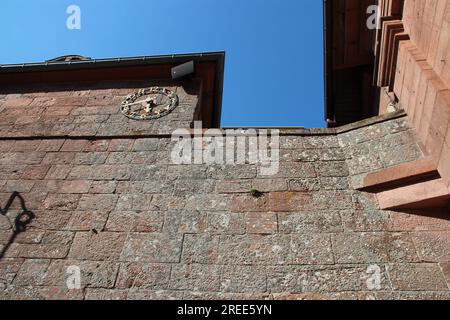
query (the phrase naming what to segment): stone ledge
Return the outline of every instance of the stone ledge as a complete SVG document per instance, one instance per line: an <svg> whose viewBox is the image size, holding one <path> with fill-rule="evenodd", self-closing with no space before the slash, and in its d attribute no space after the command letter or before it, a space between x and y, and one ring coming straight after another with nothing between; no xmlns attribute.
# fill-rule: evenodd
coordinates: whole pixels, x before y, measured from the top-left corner
<svg viewBox="0 0 450 320"><path fill-rule="evenodd" d="M69 134L52 133L52 128L43 128L44 130L34 135L26 134L26 132L32 131L24 125L24 131L20 130L8 131L9 130L0 131L0 140L25 140L48 139L85 139L89 140L106 139L143 138L158 138L171 137L172 132L166 132L162 133L157 131L133 128L128 130L125 127L122 134L105 134L99 133L95 128L86 132L85 130L77 131L77 128L71 130ZM372 125L407 116L403 110L400 110L395 112L373 117L350 124L336 128L313 128L309 129L305 128L258 128L252 127L216 129L224 133L226 129L243 130L252 129L259 130L270 129L279 130L281 136L332 136L348 132ZM193 129L185 128L193 134ZM203 129L204 132L209 129Z"/></svg>
<svg viewBox="0 0 450 320"><path fill-rule="evenodd" d="M335 128L337 134L340 134L348 132L362 128L368 126L380 123L399 118L406 117L406 114L404 110L399 110L394 112L381 115L369 118L356 122L350 124Z"/></svg>
<svg viewBox="0 0 450 320"><path fill-rule="evenodd" d="M387 209L391 210L406 209L440 208L449 206L450 196L447 186L441 178L429 181L415 184L379 193L377 195L379 203L381 209Z"/></svg>
<svg viewBox="0 0 450 320"><path fill-rule="evenodd" d="M426 158L388 168L372 173L366 175L363 180L363 185L356 188L359 190L378 192L403 186L421 181L438 178L439 176L436 163L430 158Z"/></svg>

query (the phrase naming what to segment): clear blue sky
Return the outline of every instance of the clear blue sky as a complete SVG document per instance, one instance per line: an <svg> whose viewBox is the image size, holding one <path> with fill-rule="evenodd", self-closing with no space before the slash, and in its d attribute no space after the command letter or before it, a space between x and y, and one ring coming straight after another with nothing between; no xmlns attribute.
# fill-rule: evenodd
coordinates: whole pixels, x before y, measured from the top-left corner
<svg viewBox="0 0 450 320"><path fill-rule="evenodd" d="M95 58L217 51L227 51L226 60L222 126L291 126L324 127L323 112L323 53L322 0L0 0L0 35L1 41L0 64L42 61L66 54L79 54ZM67 7L72 4L78 5L81 9L81 30L66 29Z"/></svg>

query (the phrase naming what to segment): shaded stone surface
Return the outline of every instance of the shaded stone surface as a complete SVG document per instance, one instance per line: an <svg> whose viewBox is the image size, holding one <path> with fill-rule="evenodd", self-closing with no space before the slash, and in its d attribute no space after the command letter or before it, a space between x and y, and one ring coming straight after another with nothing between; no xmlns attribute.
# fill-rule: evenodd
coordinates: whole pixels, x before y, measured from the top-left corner
<svg viewBox="0 0 450 320"><path fill-rule="evenodd" d="M93 88L87 92L70 91L62 94L66 99L47 97L45 92L29 94L7 104L0 102L7 117L0 119L0 206L4 207L12 191L19 191L36 216L24 233L17 237L0 260L0 299L353 299L446 299L450 297L449 245L450 219L446 210L430 212L394 212L380 210L373 194L356 191L357 183L367 173L423 157L412 131L402 118L384 121L343 132L304 130L301 135L287 133L280 137L280 171L274 176L263 176L259 167L251 164L229 165L173 165L170 158L173 144L169 136L173 128L190 127L197 101L195 95L186 94L173 114L153 122L132 122L122 116L114 103L127 94L120 87L106 92ZM34 106L39 116L51 111L62 115L44 123L43 118L25 119L17 106ZM81 290L68 290L65 285L69 266L79 266L81 273ZM11 233L9 222L0 215L0 249L7 242ZM42 134L37 141L5 139L1 138ZM83 139L51 136L57 134L91 136ZM260 198L250 195L251 188L261 192ZM15 202L10 210L18 210Z"/></svg>

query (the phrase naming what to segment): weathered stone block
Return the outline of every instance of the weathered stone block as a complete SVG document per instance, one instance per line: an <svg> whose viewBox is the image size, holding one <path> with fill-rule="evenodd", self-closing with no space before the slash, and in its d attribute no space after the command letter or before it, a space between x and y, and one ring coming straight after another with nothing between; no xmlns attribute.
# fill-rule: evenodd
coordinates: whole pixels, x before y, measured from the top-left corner
<svg viewBox="0 0 450 320"><path fill-rule="evenodd" d="M268 269L267 278L268 276L268 288L273 292L289 292L294 293L317 292L344 292L365 291L369 291L369 279L372 274L368 272L368 266L352 266L341 265L337 266L320 266L298 267L272 267ZM380 266L380 282L378 287L373 291L389 290L390 286L388 278L383 266Z"/></svg>
<svg viewBox="0 0 450 320"><path fill-rule="evenodd" d="M64 228L65 230L78 231L87 231L96 230L98 231L103 230L104 227L108 218L108 213L104 211L74 211L71 216L71 217L67 223Z"/></svg>
<svg viewBox="0 0 450 320"><path fill-rule="evenodd" d="M316 203L313 199L313 193L286 192L278 192L274 193L269 193L269 203L270 211L277 212L288 212L302 210L306 210L314 208ZM260 211L265 211L263 210L257 210Z"/></svg>
<svg viewBox="0 0 450 320"><path fill-rule="evenodd" d="M252 188L252 181L250 180L239 180L235 181L218 181L216 185L216 192L221 193L245 193L249 192Z"/></svg>
<svg viewBox="0 0 450 320"><path fill-rule="evenodd" d="M257 266L228 265L223 267L222 272L220 287L220 291L224 292L241 293L254 292L252 293L265 292L267 288L267 281L266 274L264 268Z"/></svg>
<svg viewBox="0 0 450 320"><path fill-rule="evenodd" d="M131 167L130 178L128 179L123 178L119 180L141 181L156 180L163 180L167 177L169 180L171 176L167 172L167 166L163 165L136 165ZM125 169L128 167L126 165ZM116 168L117 171L117 165Z"/></svg>
<svg viewBox="0 0 450 320"><path fill-rule="evenodd" d="M167 177L173 180L178 179L183 180L187 180L206 179L206 173L207 167L202 165L170 165L167 170Z"/></svg>
<svg viewBox="0 0 450 320"><path fill-rule="evenodd" d="M117 204L115 207L115 210L120 211L120 210L131 211L133 210L140 211L158 210L160 209L152 204L153 195L144 194L123 194L118 197ZM114 207L109 208L112 210ZM110 194L105 196L111 196Z"/></svg>
<svg viewBox="0 0 450 320"><path fill-rule="evenodd" d="M336 136L332 136L330 135L328 136L307 136L303 138L304 147L307 149L326 148L335 148L339 147L338 140Z"/></svg>
<svg viewBox="0 0 450 320"><path fill-rule="evenodd" d="M335 210L333 211L309 211L293 213L278 213L278 224L280 233L298 233L302 234L307 233L324 233L341 232L343 228L342 227L341 218L339 212Z"/></svg>
<svg viewBox="0 0 450 320"><path fill-rule="evenodd" d="M291 180L289 182L289 189L290 191L303 192L316 191L320 190L320 183L318 179L316 178L307 178L303 179L299 179Z"/></svg>
<svg viewBox="0 0 450 320"><path fill-rule="evenodd" d="M87 300L102 301L106 300L110 301L119 300L127 300L128 290L112 289L92 288L88 288L86 289L85 290L85 294L84 299Z"/></svg>
<svg viewBox="0 0 450 320"><path fill-rule="evenodd" d="M64 210L68 211L76 209L81 196L80 195L72 194L49 194L45 200L43 204L44 209L49 210Z"/></svg>
<svg viewBox="0 0 450 320"><path fill-rule="evenodd" d="M417 232L413 233L413 239L419 255L422 261L433 262L450 262L450 231L437 231L435 232Z"/></svg>
<svg viewBox="0 0 450 320"><path fill-rule="evenodd" d="M41 165L37 165L33 166L28 166L25 170L21 178L27 180L43 180L50 168L50 166L49 165L39 166Z"/></svg>
<svg viewBox="0 0 450 320"><path fill-rule="evenodd" d="M77 232L74 239L69 255L70 259L81 260L106 261L118 261L123 248L126 237L125 233L99 232L96 233L92 232Z"/></svg>
<svg viewBox="0 0 450 320"><path fill-rule="evenodd" d="M174 182L174 193L177 195L189 195L194 193L205 194L213 193L216 182L217 181L208 179L206 180L203 179L199 180L178 180ZM165 186L166 184L167 188L171 188L171 184L167 183L160 183L158 180L157 184ZM162 191L158 193L163 193ZM216 190L219 192L219 189ZM168 189L163 189L166 190Z"/></svg>
<svg viewBox="0 0 450 320"><path fill-rule="evenodd" d="M110 142L110 140L105 140L99 139L101 140L97 140L89 141L84 150L86 152L105 152L108 150ZM93 119L90 119L89 123L93 122L97 122L95 121L92 121ZM76 120L73 121L76 122ZM97 120L97 118L95 119L96 120Z"/></svg>
<svg viewBox="0 0 450 320"><path fill-rule="evenodd" d="M34 181L30 180L29 181L25 180L9 180L8 182L7 180L5 187L3 188L5 192L11 192L9 193L16 192L25 193L30 192L33 187L35 183Z"/></svg>
<svg viewBox="0 0 450 320"><path fill-rule="evenodd" d="M290 235L280 235L244 235L222 236L220 240L219 249L219 257L218 257L220 264L243 265L277 265L292 264L292 254L291 239Z"/></svg>
<svg viewBox="0 0 450 320"><path fill-rule="evenodd" d="M207 216L207 231L212 234L241 234L245 233L245 229L244 214L237 213L221 212L210 212Z"/></svg>
<svg viewBox="0 0 450 320"><path fill-rule="evenodd" d="M74 159L73 164L78 165L95 165L104 164L108 155L108 153L104 152L81 152L83 153L78 153L76 154Z"/></svg>
<svg viewBox="0 0 450 320"><path fill-rule="evenodd" d="M57 286L66 287L67 285L69 275L71 275L73 271L70 267L78 267L80 271L81 288L113 288L114 286L119 267L119 263L111 262L79 261L80 260L54 260L48 268L42 281L42 284L48 286Z"/></svg>
<svg viewBox="0 0 450 320"><path fill-rule="evenodd" d="M78 152L83 151L88 144L90 142L87 140L66 140L60 150L60 151L65 152Z"/></svg>
<svg viewBox="0 0 450 320"><path fill-rule="evenodd" d="M291 178L289 179L298 178L313 178L317 177L317 173L313 164L306 162L281 162L279 166L279 170L277 174L269 176L272 178ZM262 176L259 169L258 178Z"/></svg>
<svg viewBox="0 0 450 320"><path fill-rule="evenodd" d="M194 210L171 210L165 213L164 232L189 233L202 233L206 231L207 225L207 213L202 211Z"/></svg>
<svg viewBox="0 0 450 320"><path fill-rule="evenodd" d="M130 233L127 238L120 258L121 261L132 262L143 262L166 263L177 263L180 261L182 244L183 240L183 235L179 234L172 235L161 233Z"/></svg>
<svg viewBox="0 0 450 320"><path fill-rule="evenodd" d="M110 231L119 232L161 232L164 221L164 215L162 212L152 211L114 211L109 214L108 221L106 225L106 230Z"/></svg>
<svg viewBox="0 0 450 320"><path fill-rule="evenodd" d="M44 157L46 157L46 152L9 152L0 154L0 166L13 164L20 165L37 165L41 163L47 164L43 162Z"/></svg>
<svg viewBox="0 0 450 320"><path fill-rule="evenodd" d="M213 179L226 180L249 179L255 178L257 174L257 169L255 165L246 164L244 165L241 164L237 165L223 165L221 166L217 165L207 166L207 177Z"/></svg>
<svg viewBox="0 0 450 320"><path fill-rule="evenodd" d="M11 99L7 99L3 102L3 106L9 108L15 108L19 107L22 108L27 106L31 104L33 100L33 99L25 97L16 97L18 98Z"/></svg>
<svg viewBox="0 0 450 320"><path fill-rule="evenodd" d="M155 138L149 138L147 139L137 139L134 144L132 150L135 151L155 151L158 149L159 139Z"/></svg>
<svg viewBox="0 0 450 320"><path fill-rule="evenodd" d="M32 287L28 286L24 287L18 286L12 286L7 288L4 295L5 299L24 300L83 300L83 294L82 290L69 290L64 287ZM2 296L0 293L0 297Z"/></svg>
<svg viewBox="0 0 450 320"><path fill-rule="evenodd" d="M422 263L418 264L390 264L387 269L388 271L393 290L400 291L447 291L448 287L440 268L438 264L433 264Z"/></svg>
<svg viewBox="0 0 450 320"><path fill-rule="evenodd" d="M440 263L440 266L444 275L446 279L447 283L449 286L450 288L450 263L448 262L443 262L445 263Z"/></svg>
<svg viewBox="0 0 450 320"><path fill-rule="evenodd" d="M230 199L228 195L218 194L200 194L196 195L192 195L186 198L186 202L185 207L186 210L194 210L215 211L224 211L228 209L229 205Z"/></svg>
<svg viewBox="0 0 450 320"><path fill-rule="evenodd" d="M337 263L345 264L346 263L372 263L395 262L417 262L418 258L412 241L409 235L404 233L383 233L346 233L333 235L333 247Z"/></svg>
<svg viewBox="0 0 450 320"><path fill-rule="evenodd" d="M382 124L377 124L375 125L369 126L345 133L339 135L339 143L341 147L346 147L358 144L377 139L383 138L387 134L385 126Z"/></svg>
<svg viewBox="0 0 450 320"><path fill-rule="evenodd" d="M10 149L10 152L30 152L37 151L37 149L41 141L39 140L35 141L25 140L18 140L17 142L16 140Z"/></svg>
<svg viewBox="0 0 450 320"><path fill-rule="evenodd" d="M138 289L134 289L129 291L127 296L127 300L142 300L146 301L149 300L183 300L183 291L171 290L158 290Z"/></svg>
<svg viewBox="0 0 450 320"><path fill-rule="evenodd" d="M94 194L111 194L115 193L118 183L119 182L113 181L93 181L90 187L89 192L89 193Z"/></svg>
<svg viewBox="0 0 450 320"><path fill-rule="evenodd" d="M329 162L321 163L318 167L318 172L321 177L345 177L349 175L349 172L347 164L343 161L327 161Z"/></svg>
<svg viewBox="0 0 450 320"><path fill-rule="evenodd" d="M208 264L179 264L173 266L169 285L170 289L181 290L189 290L198 292L202 291L207 292L217 292L220 288L221 266Z"/></svg>
<svg viewBox="0 0 450 320"><path fill-rule="evenodd" d="M389 121L385 123L385 127L388 133L391 134L399 133L400 132L410 130L410 126L408 124L408 120L407 122L406 118L399 118L401 119L396 119Z"/></svg>
<svg viewBox="0 0 450 320"><path fill-rule="evenodd" d="M321 177L320 180L320 185L322 189L329 190L346 190L350 189L349 181L348 181L347 177Z"/></svg>
<svg viewBox="0 0 450 320"><path fill-rule="evenodd" d="M276 192L287 191L288 189L288 184L287 180L283 179L253 179L252 182L252 188L264 193L269 192Z"/></svg>
<svg viewBox="0 0 450 320"><path fill-rule="evenodd" d="M61 186L59 192L63 194L80 194L87 193L89 190L91 185L91 181L85 180L74 180L70 181L65 181L61 183Z"/></svg>
<svg viewBox="0 0 450 320"><path fill-rule="evenodd" d="M284 149L298 149L303 148L303 138L298 136L281 136L280 139L280 147Z"/></svg>
<svg viewBox="0 0 450 320"><path fill-rule="evenodd" d="M296 161L305 162L311 162L318 161L321 157L321 153L319 149L281 149L280 152L280 159L281 161L292 162L298 162Z"/></svg>
<svg viewBox="0 0 450 320"><path fill-rule="evenodd" d="M341 211L341 214L343 226L346 231L383 231L387 230L389 225L391 224L390 220L390 216L389 212L378 210L354 210L350 209Z"/></svg>
<svg viewBox="0 0 450 320"><path fill-rule="evenodd" d="M3 258L0 262L0 291L4 290L7 287L11 285L13 281L16 277L17 272L19 271L24 259L9 258Z"/></svg>
<svg viewBox="0 0 450 320"><path fill-rule="evenodd" d="M107 158L104 163L111 165L115 165L134 164L141 164L145 163L145 160L139 160L137 159L144 158L139 156L143 153L139 152L112 152L108 154L107 153Z"/></svg>
<svg viewBox="0 0 450 320"><path fill-rule="evenodd" d="M247 233L252 234L272 234L278 232L278 226L277 215L273 213L259 213L254 212L246 214L246 229Z"/></svg>
<svg viewBox="0 0 450 320"><path fill-rule="evenodd" d="M18 272L14 280L14 285L23 286L29 286L42 285L44 277L46 273L47 269L50 264L50 260L46 259L45 260L39 259L26 259L23 263Z"/></svg>
<svg viewBox="0 0 450 320"><path fill-rule="evenodd" d="M94 171L94 167L87 165L78 165L72 167L67 177L67 180L84 180L91 179L92 174Z"/></svg>
<svg viewBox="0 0 450 320"><path fill-rule="evenodd" d="M346 160L346 156L342 148L326 148L324 149L319 149L320 159L320 160L325 161L341 161Z"/></svg>
<svg viewBox="0 0 450 320"><path fill-rule="evenodd" d="M331 240L329 235L319 234L293 234L291 238L290 246L292 251L292 264L309 265L321 265L334 264Z"/></svg>
<svg viewBox="0 0 450 320"><path fill-rule="evenodd" d="M29 226L32 227L44 230L61 230L65 227L72 215L72 211L58 210L41 210L37 211L34 211L35 217L31 222Z"/></svg>
<svg viewBox="0 0 450 320"><path fill-rule="evenodd" d="M129 166L125 165L99 165L97 166L92 166L90 167L92 171L91 174L91 179L94 180L130 180L132 173Z"/></svg>
<svg viewBox="0 0 450 320"><path fill-rule="evenodd" d="M231 203L231 212L262 212L269 211L269 196L265 195L257 198L253 197L249 194L239 195L233 196Z"/></svg>
<svg viewBox="0 0 450 320"><path fill-rule="evenodd" d="M334 190L336 191L321 191L312 193L312 201L309 208L311 209L314 208L317 210L334 210L338 209L341 210L350 209L353 207L352 198L352 193L345 191ZM307 205L305 209L308 209Z"/></svg>
<svg viewBox="0 0 450 320"><path fill-rule="evenodd" d="M114 139L112 140L111 141L108 150L108 151L113 152L124 152L129 151L133 148L134 142L134 140L132 139Z"/></svg>
<svg viewBox="0 0 450 320"><path fill-rule="evenodd" d="M215 235L203 234L199 235L189 234L184 235L182 261L187 264L199 263L202 264L217 264L218 258L219 236Z"/></svg>
<svg viewBox="0 0 450 320"><path fill-rule="evenodd" d="M72 169L72 166L68 165L52 165L46 174L45 179L52 180L62 180L66 179Z"/></svg>
<svg viewBox="0 0 450 320"><path fill-rule="evenodd" d="M72 152L50 152L45 154L45 156L42 161L42 164L59 165L65 165L72 164L73 160L75 157L76 153Z"/></svg>
<svg viewBox="0 0 450 320"><path fill-rule="evenodd" d="M171 275L171 266L168 264L152 264L146 263L135 262L131 263L123 263L120 265L120 269L116 285L115 287L121 289L151 289L160 290L168 288L170 273Z"/></svg>
<svg viewBox="0 0 450 320"><path fill-rule="evenodd" d="M82 196L78 205L78 210L101 210L110 211L114 209L118 200L118 196L113 194L87 194Z"/></svg>

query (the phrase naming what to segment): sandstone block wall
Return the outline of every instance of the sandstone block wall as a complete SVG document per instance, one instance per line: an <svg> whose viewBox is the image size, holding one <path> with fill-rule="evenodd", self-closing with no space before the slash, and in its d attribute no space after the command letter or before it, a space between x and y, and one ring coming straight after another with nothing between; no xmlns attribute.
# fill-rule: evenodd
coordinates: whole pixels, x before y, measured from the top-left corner
<svg viewBox="0 0 450 320"><path fill-rule="evenodd" d="M389 299L450 298L450 224L447 210L396 212L379 210L375 195L354 190L364 174L423 157L414 132L402 117L358 127L346 127L339 135L333 130L314 130L282 131L280 172L273 177L262 176L257 165L173 165L169 154L174 145L169 136L174 127L189 127L195 110L196 96L177 88L183 102L174 114L153 122L131 122L118 113L117 103L129 89L90 89L79 91L5 93L0 96L1 123L0 138L0 204L3 209L13 192L18 192L35 217L26 230L9 243L12 231L6 217L0 216L0 249L8 248L0 261L0 299L213 299L217 298L232 299ZM66 284L68 266L77 266L81 269L82 289L68 290ZM8 215L17 214L21 207L17 198L8 210ZM372 276L379 271L379 285L370 286ZM257 199L250 194L251 187L264 194Z"/></svg>
<svg viewBox="0 0 450 320"><path fill-rule="evenodd" d="M399 41L395 80L393 91L399 100L400 107L408 113L409 122L416 130L426 152L435 160L439 173L450 188L450 129L449 125L450 121L450 49L449 45L450 37L450 0L440 0L426 1L420 0L405 0L401 24L410 40Z"/></svg>
<svg viewBox="0 0 450 320"><path fill-rule="evenodd" d="M23 86L4 88L0 89L0 138L51 137L69 136L74 137L96 137L162 134L169 133L178 128L190 128L193 121L198 115L197 105L200 83L195 80L172 83L158 81L104 81L100 83L82 83L46 86ZM128 119L120 111L119 105L129 94L143 88L153 87L154 86L163 86L176 92L180 100L179 106L162 121L137 121Z"/></svg>

